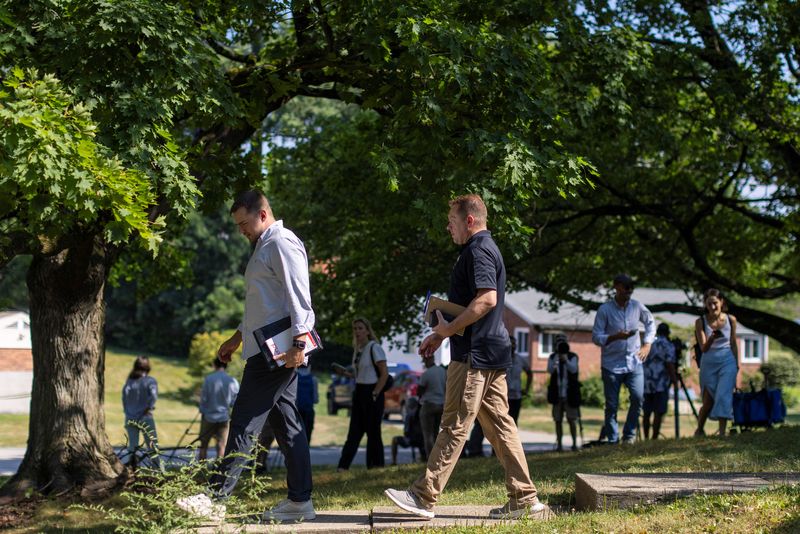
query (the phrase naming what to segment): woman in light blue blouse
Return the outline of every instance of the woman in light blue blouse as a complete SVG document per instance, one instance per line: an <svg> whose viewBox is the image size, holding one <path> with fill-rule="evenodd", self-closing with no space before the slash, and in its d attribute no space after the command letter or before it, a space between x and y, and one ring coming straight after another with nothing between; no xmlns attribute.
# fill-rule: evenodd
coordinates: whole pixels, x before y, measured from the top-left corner
<svg viewBox="0 0 800 534"><path fill-rule="evenodd" d="M155 454L157 457L157 437L155 423L152 415L158 395L158 389L156 380L149 376L151 369L149 358L142 356L138 356L135 361L131 372L122 390L122 399L125 418L125 425L128 436L128 453L133 457L140 448L139 443L140 431L143 435L144 449L148 456Z"/></svg>

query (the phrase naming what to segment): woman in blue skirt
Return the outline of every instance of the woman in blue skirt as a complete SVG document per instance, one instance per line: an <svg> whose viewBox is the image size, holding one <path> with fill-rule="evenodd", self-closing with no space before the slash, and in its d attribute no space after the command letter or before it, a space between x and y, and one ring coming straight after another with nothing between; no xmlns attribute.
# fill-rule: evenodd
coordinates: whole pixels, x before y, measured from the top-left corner
<svg viewBox="0 0 800 534"><path fill-rule="evenodd" d="M736 318L728 313L724 299L719 290L711 288L704 293L705 314L695 322L697 340L702 350L700 369L700 383L702 391L702 405L698 418L698 427L694 435L699 436L705 435L704 426L707 419L717 420L719 424L719 435L724 436L726 432L727 422L733 419L733 394L736 384L736 378L738 371L738 342L736 336Z"/></svg>

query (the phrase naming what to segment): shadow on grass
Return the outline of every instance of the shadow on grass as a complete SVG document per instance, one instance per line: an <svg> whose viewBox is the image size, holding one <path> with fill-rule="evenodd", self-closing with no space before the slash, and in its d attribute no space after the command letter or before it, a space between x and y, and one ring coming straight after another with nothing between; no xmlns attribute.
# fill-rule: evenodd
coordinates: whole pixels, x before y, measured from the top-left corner
<svg viewBox="0 0 800 534"><path fill-rule="evenodd" d="M797 517L783 523L772 530L770 532L777 534L792 534L800 532L800 518Z"/></svg>
<svg viewBox="0 0 800 534"><path fill-rule="evenodd" d="M176 401L188 406L197 406L196 389L194 386L189 386L176 390L159 393L160 398Z"/></svg>

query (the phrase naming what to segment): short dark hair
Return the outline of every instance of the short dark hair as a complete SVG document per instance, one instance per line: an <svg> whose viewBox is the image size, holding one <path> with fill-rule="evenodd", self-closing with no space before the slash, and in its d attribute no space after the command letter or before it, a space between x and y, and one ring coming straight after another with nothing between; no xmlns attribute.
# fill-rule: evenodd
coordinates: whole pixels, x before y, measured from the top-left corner
<svg viewBox="0 0 800 534"><path fill-rule="evenodd" d="M220 369L226 369L229 363L221 361L218 357L214 359L213 364L215 368Z"/></svg>
<svg viewBox="0 0 800 534"><path fill-rule="evenodd" d="M629 289L634 287L634 281L628 274L622 273L616 276L613 280L613 285L621 284L624 287Z"/></svg>
<svg viewBox="0 0 800 534"><path fill-rule="evenodd" d="M656 330L657 335L665 336L669 336L671 332L670 329L669 325L666 323L660 323Z"/></svg>
<svg viewBox="0 0 800 534"><path fill-rule="evenodd" d="M248 214L253 214L262 209L266 209L271 214L271 210L267 197L259 190L253 189L240 193L235 199L230 209L231 214L242 208L246 210Z"/></svg>

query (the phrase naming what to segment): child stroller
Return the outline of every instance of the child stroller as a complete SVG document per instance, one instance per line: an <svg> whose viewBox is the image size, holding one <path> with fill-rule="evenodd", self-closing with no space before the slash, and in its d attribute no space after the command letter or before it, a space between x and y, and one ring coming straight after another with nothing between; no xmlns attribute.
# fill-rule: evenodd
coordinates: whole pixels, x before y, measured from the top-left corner
<svg viewBox="0 0 800 534"><path fill-rule="evenodd" d="M770 428L774 424L785 422L786 408L782 396L782 391L777 388L763 388L757 392L751 381L751 392L745 392L738 389L733 395L734 426L738 427L739 431L748 431L758 427Z"/></svg>

